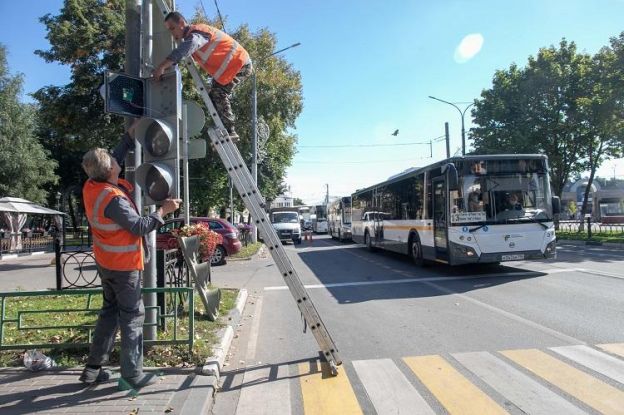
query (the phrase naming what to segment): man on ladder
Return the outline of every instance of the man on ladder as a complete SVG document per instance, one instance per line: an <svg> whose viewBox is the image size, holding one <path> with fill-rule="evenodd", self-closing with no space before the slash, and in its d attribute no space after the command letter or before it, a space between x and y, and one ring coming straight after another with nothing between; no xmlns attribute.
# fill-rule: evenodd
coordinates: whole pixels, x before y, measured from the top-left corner
<svg viewBox="0 0 624 415"><path fill-rule="evenodd" d="M232 141L236 143L238 139L234 126L235 117L232 111L230 100L234 88L252 73L253 68L248 52L235 40L224 32L206 24L195 24L189 25L180 13L175 11L167 14L165 18L165 25L176 40L182 40L178 47L153 71L153 75L156 79L160 79L166 69L191 56L197 65L212 77L212 82L209 94L217 112L229 134Z"/></svg>

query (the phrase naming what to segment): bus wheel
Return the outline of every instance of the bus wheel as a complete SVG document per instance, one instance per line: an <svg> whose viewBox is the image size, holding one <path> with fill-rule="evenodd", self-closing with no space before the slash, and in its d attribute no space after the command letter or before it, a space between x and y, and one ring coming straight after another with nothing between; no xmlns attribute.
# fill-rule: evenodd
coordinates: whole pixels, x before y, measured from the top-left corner
<svg viewBox="0 0 624 415"><path fill-rule="evenodd" d="M422 247L420 242L417 236L412 236L410 239L410 255L414 263L419 266L422 267L426 266L426 262L423 257Z"/></svg>

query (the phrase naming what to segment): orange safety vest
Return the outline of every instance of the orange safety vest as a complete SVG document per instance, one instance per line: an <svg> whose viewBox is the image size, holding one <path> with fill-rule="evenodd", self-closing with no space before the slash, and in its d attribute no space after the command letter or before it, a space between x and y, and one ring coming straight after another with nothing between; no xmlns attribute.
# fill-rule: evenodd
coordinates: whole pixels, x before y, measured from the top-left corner
<svg viewBox="0 0 624 415"><path fill-rule="evenodd" d="M250 58L247 52L239 43L226 33L211 26L204 24L190 25L190 33L198 32L210 35L210 40L192 54L193 60L217 82L222 85L228 85L244 65L250 62Z"/></svg>
<svg viewBox="0 0 624 415"><path fill-rule="evenodd" d="M87 217L90 224L93 237L93 250L96 262L101 266L109 270L124 271L144 270L144 258L142 242L142 237L133 234L105 216L104 211L111 200L116 197L121 197L127 200L137 209L133 201L123 188L131 193L133 186L124 179L119 179L119 187L107 182L100 182L88 179L83 188L83 196Z"/></svg>

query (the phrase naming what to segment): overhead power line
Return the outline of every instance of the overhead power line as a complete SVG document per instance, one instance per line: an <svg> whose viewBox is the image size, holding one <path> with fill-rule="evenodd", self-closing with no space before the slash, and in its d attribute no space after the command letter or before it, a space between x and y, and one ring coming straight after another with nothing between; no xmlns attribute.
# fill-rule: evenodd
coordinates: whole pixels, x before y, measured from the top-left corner
<svg viewBox="0 0 624 415"><path fill-rule="evenodd" d="M356 144L334 145L308 145L296 146L299 148L338 148L361 147L393 147L400 146L423 145L430 145L430 140L425 142L408 142L404 143L384 144ZM446 137L444 136L439 136L431 140L435 140Z"/></svg>
<svg viewBox="0 0 624 415"><path fill-rule="evenodd" d="M415 158L398 160L395 159L391 160L371 160L349 161L325 160L297 160L296 162L297 164L301 163L308 164L360 164L383 163L411 162L417 160L428 159L432 157L419 157Z"/></svg>

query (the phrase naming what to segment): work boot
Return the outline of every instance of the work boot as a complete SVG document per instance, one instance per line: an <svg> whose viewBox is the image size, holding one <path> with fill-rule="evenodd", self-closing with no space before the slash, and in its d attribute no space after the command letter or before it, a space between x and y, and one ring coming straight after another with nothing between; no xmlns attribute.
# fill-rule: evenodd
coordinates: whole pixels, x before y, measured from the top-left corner
<svg viewBox="0 0 624 415"><path fill-rule="evenodd" d="M150 385L155 384L158 378L155 374L148 373L132 378L120 378L118 382L118 390L122 391L127 390L135 389L140 389L146 386Z"/></svg>
<svg viewBox="0 0 624 415"><path fill-rule="evenodd" d="M115 373L108 369L103 368L99 368L85 367L79 379L82 382L86 384L101 383L112 381L120 378L119 374Z"/></svg>

